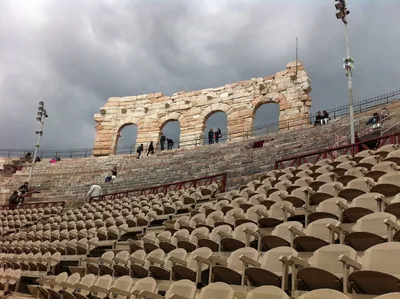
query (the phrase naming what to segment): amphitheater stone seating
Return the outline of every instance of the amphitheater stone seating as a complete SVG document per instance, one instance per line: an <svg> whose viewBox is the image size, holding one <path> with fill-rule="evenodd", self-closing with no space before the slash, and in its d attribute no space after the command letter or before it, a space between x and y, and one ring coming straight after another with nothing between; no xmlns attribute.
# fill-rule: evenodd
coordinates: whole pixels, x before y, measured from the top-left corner
<svg viewBox="0 0 400 299"><path fill-rule="evenodd" d="M102 184L110 168L116 164L119 171L118 177L112 184L104 185L105 192L114 192L126 189L136 189L180 181L184 179L192 179L218 173L228 173L228 188L239 187L258 174L272 169L274 161L284 156L289 156L299 153L330 147L335 143L332 132L339 132L344 135L348 134L349 129L347 117L339 120L317 128L311 127L288 131L283 129L279 132L255 138L250 138L245 142L238 142L207 146L200 146L194 149L183 149L171 152L165 151L138 161L134 155L101 157L63 159L59 163L51 165L46 161L35 164L35 168L32 185L41 185L42 193L33 195L35 198L48 200L55 198L69 199L74 198L83 198L92 183ZM29 168L25 168L10 177L6 177L0 184L0 200L6 200L13 189L18 187L29 177ZM392 116L384 126L389 129L388 133L398 129L400 107L398 103L394 102L388 106ZM356 115L356 121L363 124L376 108ZM259 140L265 140L262 148L252 149L250 145Z"/></svg>
<svg viewBox="0 0 400 299"><path fill-rule="evenodd" d="M400 199L400 146L397 138L396 144L386 144L376 150L363 150L354 156L340 155L333 159L323 159L313 164L304 161L298 167L286 166L266 172L241 187L206 198L202 197L202 187L184 189L171 192L114 199L97 199L75 209L67 209L63 206L41 207L27 204L13 209L1 209L0 217L0 289L27 292L38 298L87 298L90 294L98 298L133 298L210 299L214 298L241 299L275 298L394 299L400 297L400 241L399 205ZM206 188L212 191L219 187L213 184Z"/></svg>

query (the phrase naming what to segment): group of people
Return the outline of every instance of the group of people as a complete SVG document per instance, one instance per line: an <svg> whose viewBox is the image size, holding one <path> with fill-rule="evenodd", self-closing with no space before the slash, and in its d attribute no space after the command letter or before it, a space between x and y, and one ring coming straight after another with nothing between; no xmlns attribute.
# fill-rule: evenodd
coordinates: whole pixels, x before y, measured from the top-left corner
<svg viewBox="0 0 400 299"><path fill-rule="evenodd" d="M323 112L319 111L317 113L315 121L314 126L319 125L327 124L328 123L330 119L329 117L329 113L325 110Z"/></svg>
<svg viewBox="0 0 400 299"><path fill-rule="evenodd" d="M25 160L28 162L32 162L33 159L32 154L31 152L27 152L29 153L25 154ZM55 157L50 160L50 163L54 164L55 163L60 161L61 159L57 153L55 156ZM41 158L38 156L36 156L33 162L35 162L33 163L41 162Z"/></svg>
<svg viewBox="0 0 400 299"><path fill-rule="evenodd" d="M165 148L165 143L167 143L167 148L168 150L172 150L174 143L172 139L166 138L166 136L162 133L161 132L160 143L160 148L162 152Z"/></svg>
<svg viewBox="0 0 400 299"><path fill-rule="evenodd" d="M366 126L372 125L374 128L374 126L378 126L380 122L387 118L389 116L389 112L387 108L385 107L378 112L373 113L372 117L366 122Z"/></svg>
<svg viewBox="0 0 400 299"><path fill-rule="evenodd" d="M16 189L10 197L9 196L8 204L10 205L14 205L23 204L25 196L28 194L29 190L29 186L28 182L25 182L22 186L21 185L17 191Z"/></svg>
<svg viewBox="0 0 400 299"><path fill-rule="evenodd" d="M213 144L215 139L215 143L218 143L219 139L222 138L222 132L220 128L218 127L216 131L214 132L213 128L210 128L209 132L208 133L208 142L209 144Z"/></svg>
<svg viewBox="0 0 400 299"><path fill-rule="evenodd" d="M161 151L165 150L165 143L167 143L167 149L171 151L174 145L174 141L172 139L168 138L162 133L161 132L160 143L160 149ZM155 148L153 142L150 142L150 143L147 149L147 156L148 156L155 153ZM143 144L140 144L136 151L137 153L137 159L141 159L140 158L144 150L144 148Z"/></svg>

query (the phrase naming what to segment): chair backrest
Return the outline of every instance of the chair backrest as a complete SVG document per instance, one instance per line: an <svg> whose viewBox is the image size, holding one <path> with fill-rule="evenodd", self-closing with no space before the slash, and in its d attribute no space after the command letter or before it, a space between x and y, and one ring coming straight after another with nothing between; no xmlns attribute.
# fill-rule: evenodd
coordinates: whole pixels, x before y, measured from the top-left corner
<svg viewBox="0 0 400 299"><path fill-rule="evenodd" d="M227 267L239 273L240 275L242 272L242 262L240 259L241 256L246 256L256 261L258 261L259 256L259 252L255 249L250 247L246 247L238 249L231 253L227 261Z"/></svg>
<svg viewBox="0 0 400 299"><path fill-rule="evenodd" d="M298 256L298 252L294 249L290 247L284 246L280 246L282 247L277 247L270 250L264 253L265 254L261 257L259 261L262 269L265 269L281 277L283 273L282 272L283 265L281 261L278 259L282 256L287 256L285 257L293 256L297 257Z"/></svg>
<svg viewBox="0 0 400 299"><path fill-rule="evenodd" d="M84 285L88 287L92 286L95 282L96 280L96 276L93 274L87 274L81 279L80 284ZM80 290L80 294L87 296L90 292L91 291L81 289L83 290Z"/></svg>
<svg viewBox="0 0 400 299"><path fill-rule="evenodd" d="M192 281L185 279L184 279L172 283L169 287L165 295L165 299L169 299L174 295L176 295L184 297L186 299L194 299L197 291L196 286Z"/></svg>
<svg viewBox="0 0 400 299"><path fill-rule="evenodd" d="M315 237L326 241L330 241L330 231L327 227L327 224L331 224L336 225L339 223L337 220L330 218L326 218L322 219L319 219L315 221L308 225L304 232L306 233L306 235Z"/></svg>
<svg viewBox="0 0 400 299"><path fill-rule="evenodd" d="M111 276L109 275L105 275L100 277L99 277L95 283L93 284L95 285L105 289L109 290L112 284L113 280ZM95 294L96 297L103 298L107 296L107 293L99 293Z"/></svg>
<svg viewBox="0 0 400 299"><path fill-rule="evenodd" d="M400 242L388 242L386 243L382 243L371 247L366 250L362 259L362 263L363 269L368 270L377 271L387 273L400 278L400 259L398 258L398 254L400 251Z"/></svg>
<svg viewBox="0 0 400 299"><path fill-rule="evenodd" d="M289 296L281 289L275 286L262 286L254 289L247 293L246 299L263 299L267 298L276 299L289 299Z"/></svg>
<svg viewBox="0 0 400 299"><path fill-rule="evenodd" d="M210 248L204 247L203 247L195 249L193 252L192 251L189 255L187 259L187 267L193 270L193 271L197 271L197 261L195 260L196 256L200 256L207 259L208 258L213 254L212 250ZM209 266L203 263L202 264L202 271L206 270L208 267Z"/></svg>
<svg viewBox="0 0 400 299"><path fill-rule="evenodd" d="M389 219L395 222L397 221L397 217L392 214L384 212L374 212L376 213L369 214L364 216L357 220L356 224L353 228L354 231L360 231L371 232L378 235L384 237L382 238L387 238L387 227L385 223L384 222L385 219Z"/></svg>
<svg viewBox="0 0 400 299"><path fill-rule="evenodd" d="M277 225L271 233L271 235L276 236L278 236L284 239L289 242L290 242L291 232L289 231L289 227L292 226L300 230L301 231L303 230L303 226L300 222L294 221L289 221L287 222L282 223L278 225Z"/></svg>
<svg viewBox="0 0 400 299"><path fill-rule="evenodd" d="M224 224L214 228L212 231L210 235L210 239L215 242L218 243L219 243L221 238L219 234L218 233L219 231L224 232L228 234L231 234L232 232L232 228L228 225Z"/></svg>
<svg viewBox="0 0 400 299"><path fill-rule="evenodd" d="M79 282L81 278L79 273L77 272L75 273L74 273L70 276L67 278L66 282L72 285L74 285ZM71 288L67 287L66 291L71 292L73 292L75 288Z"/></svg>
<svg viewBox="0 0 400 299"><path fill-rule="evenodd" d="M153 293L157 293L157 283L154 278L150 277L146 277L137 281L134 286L134 289L137 290L141 291L144 290Z"/></svg>
<svg viewBox="0 0 400 299"><path fill-rule="evenodd" d="M372 192L368 192L370 193L363 194L358 196L354 198L349 206L350 207L361 207L366 208L372 211L378 211L378 207L379 203L376 199L376 198L381 196L381 194Z"/></svg>
<svg viewBox="0 0 400 299"><path fill-rule="evenodd" d="M187 251L185 249L181 248L176 248L169 252L166 257L165 260L164 268L171 271L173 263L170 260L171 257L175 257L184 260L186 260L187 255Z"/></svg>
<svg viewBox="0 0 400 299"><path fill-rule="evenodd" d="M249 208L246 213L246 218L252 220L252 221L256 221L260 218L256 211L259 211L266 212L267 209L266 206L258 204L259 205L255 205Z"/></svg>
<svg viewBox="0 0 400 299"><path fill-rule="evenodd" d="M234 299L234 295L235 293L232 287L229 285L225 283L221 282L216 282L208 285L202 289L198 297L198 299L229 299Z"/></svg>
<svg viewBox="0 0 400 299"><path fill-rule="evenodd" d="M258 225L254 223L248 222L249 223L244 223L236 227L233 234L233 238L243 242L243 244L246 240L246 236L247 234L243 231L247 228L252 229L250 230L257 231L258 229ZM254 240L255 238L254 236L250 236L250 241Z"/></svg>
<svg viewBox="0 0 400 299"><path fill-rule="evenodd" d="M320 268L334 274L339 277L343 277L343 264L339 260L339 255L344 255L356 261L357 256L357 252L352 248L346 245L340 244L332 244L330 245L324 246L315 251L312 257L308 261L311 265L315 267Z"/></svg>
<svg viewBox="0 0 400 299"><path fill-rule="evenodd" d="M119 290L125 291L126 292L130 292L132 288L133 282L132 278L129 276L123 276L116 279L113 285L113 287ZM113 298L122 299L127 297L120 295L115 296L117 297L113 297Z"/></svg>

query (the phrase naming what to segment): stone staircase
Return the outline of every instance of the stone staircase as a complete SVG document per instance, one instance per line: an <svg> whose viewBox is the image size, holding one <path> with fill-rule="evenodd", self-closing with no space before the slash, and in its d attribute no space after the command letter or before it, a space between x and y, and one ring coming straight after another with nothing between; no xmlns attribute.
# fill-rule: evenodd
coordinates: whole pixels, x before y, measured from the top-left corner
<svg viewBox="0 0 400 299"><path fill-rule="evenodd" d="M281 131L264 136L250 138L245 141L199 146L193 149L181 149L173 151L158 152L154 155L139 160L133 155L65 159L55 164L51 164L47 161L35 163L31 186L41 185L41 193L32 196L39 200L49 200L63 198L83 199L90 186L94 183L102 185L104 193L110 193L128 189L137 189L198 178L220 173L227 173L227 189L235 188L246 183L259 175L272 169L276 160L286 157L326 148L333 146L334 142L333 133L340 128L346 128L346 118L321 126L304 128L297 130ZM24 167L22 171L18 171L11 177L5 178L0 184L0 200L4 200L29 177L30 167ZM399 130L400 113L393 113L400 109L399 105L390 109L392 116L390 125L391 130ZM104 179L115 164L118 170L118 177L114 182L104 184ZM263 147L253 149L250 145L259 140L264 140ZM372 114L369 110L357 115L357 119L362 119Z"/></svg>

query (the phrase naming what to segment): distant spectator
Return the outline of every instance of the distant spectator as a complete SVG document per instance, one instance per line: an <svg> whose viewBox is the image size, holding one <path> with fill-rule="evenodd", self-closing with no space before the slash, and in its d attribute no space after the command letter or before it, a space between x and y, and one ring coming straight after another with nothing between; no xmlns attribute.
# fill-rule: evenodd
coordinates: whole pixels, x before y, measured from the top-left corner
<svg viewBox="0 0 400 299"><path fill-rule="evenodd" d="M385 106L383 109L382 107L381 114L381 119L383 120L387 118L389 116L389 112L387 108Z"/></svg>
<svg viewBox="0 0 400 299"><path fill-rule="evenodd" d="M39 162L41 162L41 158L38 156L36 156L34 163Z"/></svg>
<svg viewBox="0 0 400 299"><path fill-rule="evenodd" d="M17 205L19 202L19 196L18 191L14 191L12 195L9 197L8 202L9 205Z"/></svg>
<svg viewBox="0 0 400 299"><path fill-rule="evenodd" d="M218 127L215 133L215 142L218 143L219 139L222 137L222 133L220 128Z"/></svg>
<svg viewBox="0 0 400 299"><path fill-rule="evenodd" d="M366 124L367 126L369 125L373 125L379 122L380 118L380 117L379 113L376 112L372 114L374 115L368 120Z"/></svg>
<svg viewBox="0 0 400 299"><path fill-rule="evenodd" d="M19 199L21 204L23 204L25 196L28 194L29 190L29 186L28 182L26 182L21 186L20 187L18 191L19 191Z"/></svg>
<svg viewBox="0 0 400 299"><path fill-rule="evenodd" d="M321 112L319 111L318 110L315 121L314 126L319 125L321 124L322 116Z"/></svg>
<svg viewBox="0 0 400 299"><path fill-rule="evenodd" d="M164 150L164 146L166 141L166 136L161 133L160 143L161 151L162 151Z"/></svg>
<svg viewBox="0 0 400 299"><path fill-rule="evenodd" d="M154 147L153 142L150 142L147 152L147 156L150 154L154 154Z"/></svg>
<svg viewBox="0 0 400 299"><path fill-rule="evenodd" d="M329 114L325 109L322 113L321 125L322 124L326 124L328 123L330 118L329 119Z"/></svg>
<svg viewBox="0 0 400 299"><path fill-rule="evenodd" d="M213 144L214 134L214 132L212 128L211 127L208 133L208 140L209 144Z"/></svg>
<svg viewBox="0 0 400 299"><path fill-rule="evenodd" d="M87 194L87 196L88 198L93 197L95 197L103 195L102 189L101 186L94 184L90 187L90 188Z"/></svg>
<svg viewBox="0 0 400 299"><path fill-rule="evenodd" d="M61 160L58 154L56 154L55 159L57 162Z"/></svg>
<svg viewBox="0 0 400 299"><path fill-rule="evenodd" d="M111 170L112 175L116 177L118 172L117 173L117 168L118 167L114 166L113 167Z"/></svg>
<svg viewBox="0 0 400 299"><path fill-rule="evenodd" d="M32 158L32 156L31 152L28 152L25 156L26 161L27 161L31 162Z"/></svg>
<svg viewBox="0 0 400 299"><path fill-rule="evenodd" d="M172 139L167 139L167 144L168 150L172 150L174 143Z"/></svg>
<svg viewBox="0 0 400 299"><path fill-rule="evenodd" d="M105 183L110 182L116 178L117 176L117 169L115 165L111 170L111 175L108 175L105 180Z"/></svg>
<svg viewBox="0 0 400 299"><path fill-rule="evenodd" d="M142 144L137 148L137 152L138 154L137 159L140 159L140 157L144 149L143 148L143 144Z"/></svg>

